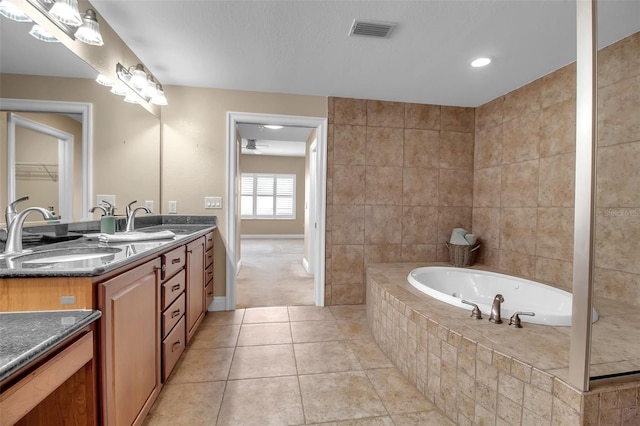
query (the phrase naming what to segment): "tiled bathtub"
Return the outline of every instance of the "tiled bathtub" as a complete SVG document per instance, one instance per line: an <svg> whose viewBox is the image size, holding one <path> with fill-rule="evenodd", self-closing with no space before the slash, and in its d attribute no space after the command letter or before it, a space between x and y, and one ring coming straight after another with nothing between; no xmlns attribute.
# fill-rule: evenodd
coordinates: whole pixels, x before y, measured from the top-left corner
<svg viewBox="0 0 640 426"><path fill-rule="evenodd" d="M599 386L586 393L579 392L564 382L568 369L570 328L525 324L523 329L489 323L486 318L480 321L470 318L470 312L445 304L420 293L406 281L407 274L414 268L425 264L402 263L398 264L372 264L367 268L367 321L376 341L397 367L418 389L451 419L461 425L557 425L635 425L640 424L640 382ZM637 336L632 335L617 344L637 345ZM607 326L608 316L603 314L600 326Z"/></svg>

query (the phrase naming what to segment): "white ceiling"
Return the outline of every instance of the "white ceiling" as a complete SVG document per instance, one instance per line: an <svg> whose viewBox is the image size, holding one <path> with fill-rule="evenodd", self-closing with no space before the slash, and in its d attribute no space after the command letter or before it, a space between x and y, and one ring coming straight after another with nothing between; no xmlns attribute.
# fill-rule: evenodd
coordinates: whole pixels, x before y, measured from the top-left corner
<svg viewBox="0 0 640 426"><path fill-rule="evenodd" d="M165 86L172 85L325 96L345 97L475 107L483 104L574 61L576 41L575 0L538 0L302 1L137 0L92 0L96 10L114 29L146 66ZM27 35L29 24L20 24L1 18L0 23L0 72L94 78L95 72L60 46L40 42ZM640 30L640 0L599 0L599 46L605 46ZM354 18L399 23L389 40L347 36ZM490 56L494 62L484 69L472 69L468 63L476 56Z"/></svg>
<svg viewBox="0 0 640 426"><path fill-rule="evenodd" d="M277 156L285 156L304 157L306 152L306 143L312 130L311 128L305 127L286 126L281 129L275 130L266 128L263 124L249 123L238 123L237 130L242 139L242 148L246 147L248 138L257 140L257 152L243 149L243 154L257 154Z"/></svg>

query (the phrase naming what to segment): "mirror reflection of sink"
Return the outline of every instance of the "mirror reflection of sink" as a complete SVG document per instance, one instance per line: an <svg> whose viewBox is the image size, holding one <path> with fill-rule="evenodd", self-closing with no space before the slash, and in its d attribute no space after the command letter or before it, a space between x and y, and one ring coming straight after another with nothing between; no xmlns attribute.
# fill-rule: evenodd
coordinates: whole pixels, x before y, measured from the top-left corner
<svg viewBox="0 0 640 426"><path fill-rule="evenodd" d="M82 260L97 259L112 256L122 250L121 248L109 247L90 247L88 248L72 248L47 250L20 255L16 256L11 259L14 262L19 262L23 264L35 263L42 264L47 263L70 262Z"/></svg>

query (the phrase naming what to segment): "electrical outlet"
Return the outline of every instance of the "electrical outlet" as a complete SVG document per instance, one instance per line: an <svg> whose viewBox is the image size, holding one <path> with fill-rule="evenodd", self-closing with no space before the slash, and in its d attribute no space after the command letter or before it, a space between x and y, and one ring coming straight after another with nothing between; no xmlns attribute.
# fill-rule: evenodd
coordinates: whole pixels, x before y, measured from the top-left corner
<svg viewBox="0 0 640 426"><path fill-rule="evenodd" d="M116 206L116 199L115 195L107 195L100 194L96 195L96 206L106 207L105 206L107 205L103 202L105 201L111 204L111 205Z"/></svg>
<svg viewBox="0 0 640 426"><path fill-rule="evenodd" d="M204 199L205 209L221 209L222 207L222 197L205 197Z"/></svg>
<svg viewBox="0 0 640 426"><path fill-rule="evenodd" d="M176 214L177 212L177 201L169 201L169 214Z"/></svg>
<svg viewBox="0 0 640 426"><path fill-rule="evenodd" d="M146 200L145 202L145 206L149 211L154 212L154 201L152 200Z"/></svg>

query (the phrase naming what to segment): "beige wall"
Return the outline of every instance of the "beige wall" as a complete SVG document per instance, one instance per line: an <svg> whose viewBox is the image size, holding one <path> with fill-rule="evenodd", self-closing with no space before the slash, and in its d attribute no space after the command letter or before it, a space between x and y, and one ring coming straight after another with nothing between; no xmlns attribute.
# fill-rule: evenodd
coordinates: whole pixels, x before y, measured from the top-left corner
<svg viewBox="0 0 640 426"><path fill-rule="evenodd" d="M296 175L296 203L295 207L296 217L294 220L273 220L245 219L241 220L240 234L245 235L253 235L266 234L270 235L279 234L285 235L289 234L298 235L304 235L304 214L305 192L304 178L305 178L305 157L289 157L257 155L241 155L242 173L271 173L292 174Z"/></svg>
<svg viewBox="0 0 640 426"><path fill-rule="evenodd" d="M164 90L170 104L162 109L162 137L163 141L162 156L162 198L164 203L163 210L166 211L166 203L170 200L178 200L178 214L216 214L219 227L219 239L216 243L215 252L215 297L224 296L226 279L226 210L204 210L204 196L223 196L223 205L226 205L227 171L226 163L227 147L227 112L295 115L302 116L327 117L327 102L325 97L265 93L171 86L167 86Z"/></svg>
<svg viewBox="0 0 640 426"><path fill-rule="evenodd" d="M454 227L471 228L473 177L473 147L474 109L466 108L338 98L329 98L329 116L327 190L326 275L325 303L329 305L363 303L365 296L364 276L366 264L371 262L432 261L446 259L445 245Z"/></svg>
<svg viewBox="0 0 640 426"><path fill-rule="evenodd" d="M139 106L125 103L121 97L111 94L108 89L91 80L83 79L2 74L0 78L0 97L9 98L80 102L93 103L94 145L93 143L94 194L116 194L117 214L123 214L127 203L137 199L141 204L146 200L154 200L157 206L160 201L160 121ZM74 211L74 216L80 217L82 212ZM81 175L77 173L73 179L80 179ZM6 129L5 122L2 129Z"/></svg>
<svg viewBox="0 0 640 426"><path fill-rule="evenodd" d="M572 284L575 148L575 65L570 65L478 108L476 112L473 232L482 239L483 247L479 261L506 271L534 278L569 290ZM596 294L640 305L640 167L640 32L602 50L599 56L597 187L595 278Z"/></svg>

